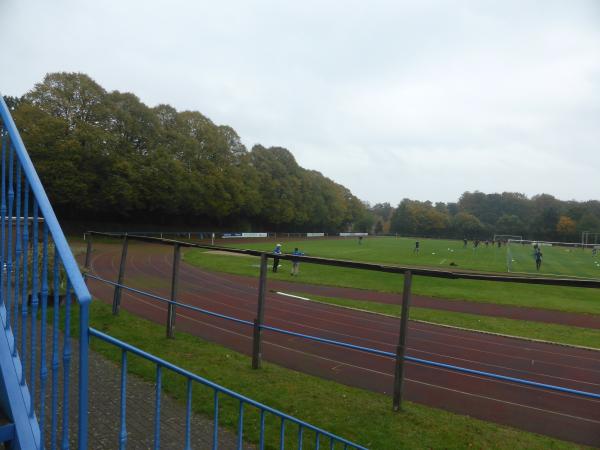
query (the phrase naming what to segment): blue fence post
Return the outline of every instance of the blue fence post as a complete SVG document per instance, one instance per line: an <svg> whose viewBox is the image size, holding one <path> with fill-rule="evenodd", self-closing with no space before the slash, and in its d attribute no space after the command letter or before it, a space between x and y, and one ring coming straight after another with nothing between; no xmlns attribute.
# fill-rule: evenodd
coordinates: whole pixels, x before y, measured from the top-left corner
<svg viewBox="0 0 600 450"><path fill-rule="evenodd" d="M160 428L161 406L161 397L162 377L161 366L157 363L156 370L155 403L155 412L154 435L154 450L160 450Z"/></svg>
<svg viewBox="0 0 600 450"><path fill-rule="evenodd" d="M48 375L46 351L47 308L48 292L48 257L49 235L47 223L44 222L43 231L42 265L41 280L41 299L40 340L41 344L40 355L40 415L39 420L40 426L41 442L44 442L45 434L46 384Z"/></svg>
<svg viewBox="0 0 600 450"><path fill-rule="evenodd" d="M191 450L191 426L192 404L192 379L188 377L187 382L187 389L186 410L186 414L185 437L185 450Z"/></svg>
<svg viewBox="0 0 600 450"><path fill-rule="evenodd" d="M30 414L34 416L35 385L36 375L35 370L37 342L37 314L39 301L38 290L38 261L39 239L38 206L37 201L33 198L33 230L32 253L32 269L31 273L32 277L31 306L31 322L30 359L30 393L31 395Z"/></svg>
<svg viewBox="0 0 600 450"><path fill-rule="evenodd" d="M23 211L24 220L22 237L23 265L22 293L21 312L21 355L26 355L27 331L28 301L28 277L29 241L29 220L28 216L29 212L29 184L26 180L24 188ZM25 367L27 362L23 360L23 367L21 384L25 385L26 377Z"/></svg>
<svg viewBox="0 0 600 450"><path fill-rule="evenodd" d="M127 351L123 349L121 357L121 382L120 409L120 421L119 444L119 449L124 450L126 447L127 437L126 414L126 402L127 380Z"/></svg>
<svg viewBox="0 0 600 450"><path fill-rule="evenodd" d="M396 350L395 371L393 398L393 409L396 413L401 410L402 397L403 393L404 371L404 363L406 348L406 338L408 323L408 319L411 296L412 273L409 269L404 274L404 281L401 318L399 338L399 342Z"/></svg>
<svg viewBox="0 0 600 450"><path fill-rule="evenodd" d="M19 282L21 278L20 272L21 268L20 266L22 254L21 237L20 230L21 222L20 218L21 214L21 165L17 163L16 178L15 182L16 186L16 222L15 245L15 277L13 293L14 298L13 303L13 334L15 337L13 348L13 356L17 356L17 345L16 338L18 335L18 329L19 323L18 321L19 305L21 298L21 294ZM23 261L23 265L27 264L27 261Z"/></svg>
<svg viewBox="0 0 600 450"><path fill-rule="evenodd" d="M262 353L262 344L261 340L262 336L262 325L264 321L264 305L266 292L267 272L267 257L266 253L262 253L260 257L260 274L258 292L257 318L254 321L253 338L252 369L258 369L261 367Z"/></svg>
<svg viewBox="0 0 600 450"><path fill-rule="evenodd" d="M5 247L6 237L5 239L6 221L6 192L5 194L6 186L5 175L6 167L5 169L6 161L6 134L3 128L2 129L1 139L2 137L1 162L1 204L0 208L1 222L1 231L0 229L2 243L1 244L1 258L2 258L0 270L0 301L4 301L4 288L6 275L5 266L6 262Z"/></svg>
<svg viewBox="0 0 600 450"><path fill-rule="evenodd" d="M88 364L89 350L89 302L82 302L80 305L80 314L79 327L80 331L79 350L79 403L78 407L79 415L79 425L78 423L79 432L78 437L80 449L86 449L88 440L88 400L89 378L89 368Z"/></svg>

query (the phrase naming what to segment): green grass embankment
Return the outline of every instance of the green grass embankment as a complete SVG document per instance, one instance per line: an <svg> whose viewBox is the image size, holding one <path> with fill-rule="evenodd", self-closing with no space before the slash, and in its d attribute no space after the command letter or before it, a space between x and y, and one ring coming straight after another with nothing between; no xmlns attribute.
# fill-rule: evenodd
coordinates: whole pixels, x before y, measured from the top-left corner
<svg viewBox="0 0 600 450"><path fill-rule="evenodd" d="M580 446L416 404L405 401L403 413L391 412L391 399L386 396L343 385L265 363L261 370L251 370L251 358L184 333L176 333L176 339L164 339L164 327L122 311L118 317L113 316L108 305L95 300L91 307L91 326L175 364L252 398L373 449L383 450L436 448L453 449L478 448L511 450L515 448L542 449L560 449L581 448ZM165 370L163 382L164 391L184 404L186 396L186 384L184 379ZM193 411L212 417L212 390L194 385ZM232 430L236 429L238 404L221 398L220 424ZM130 372L150 381L155 380L155 367L142 359L130 356L128 363ZM250 408L246 408L245 438L257 443L259 414ZM92 337L92 348L118 364L120 360L120 350ZM279 448L279 420L269 419L267 423L267 448ZM297 428L287 426L288 440L286 448L295 448ZM311 434L305 433L305 448L311 448ZM76 317L72 320L74 329L78 321Z"/></svg>

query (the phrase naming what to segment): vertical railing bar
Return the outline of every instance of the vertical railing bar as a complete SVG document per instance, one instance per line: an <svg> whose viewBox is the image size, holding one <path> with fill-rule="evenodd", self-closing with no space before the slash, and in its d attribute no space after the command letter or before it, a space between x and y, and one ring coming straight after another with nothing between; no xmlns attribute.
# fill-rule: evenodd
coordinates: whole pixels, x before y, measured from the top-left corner
<svg viewBox="0 0 600 450"><path fill-rule="evenodd" d="M120 421L119 444L119 449L124 450L126 447L127 438L126 415L126 401L127 367L127 351L123 349L121 357L121 383L120 406Z"/></svg>
<svg viewBox="0 0 600 450"><path fill-rule="evenodd" d="M316 431L315 442L315 449L318 450L320 447L320 432L318 431Z"/></svg>
<svg viewBox="0 0 600 450"><path fill-rule="evenodd" d="M302 425L299 425L298 438L298 450L302 450L303 446L303 429L304 429Z"/></svg>
<svg viewBox="0 0 600 450"><path fill-rule="evenodd" d="M257 315L254 321L253 336L252 365L252 369L258 369L261 367L262 357L262 342L261 344L262 336L262 329L261 327L264 321L264 306L266 293L267 275L268 268L267 267L267 255L262 252L260 259L260 270L257 305Z"/></svg>
<svg viewBox="0 0 600 450"><path fill-rule="evenodd" d="M35 388L36 375L35 370L37 342L37 323L38 297L38 216L38 207L37 200L33 197L33 237L32 260L32 277L31 328L30 351L30 387L30 415L33 416L34 412Z"/></svg>
<svg viewBox="0 0 600 450"><path fill-rule="evenodd" d="M240 400L239 404L238 423L237 432L238 436L237 445L237 450L243 450L243 431L244 409L244 401Z"/></svg>
<svg viewBox="0 0 600 450"><path fill-rule="evenodd" d="M213 425L213 447L212 445L213 450L218 450L218 439L219 407L219 403L218 390L214 389L214 402Z"/></svg>
<svg viewBox="0 0 600 450"><path fill-rule="evenodd" d="M185 449L187 450L191 449L191 425L192 403L192 379L188 377L187 382L187 390L186 413L186 417L185 440Z"/></svg>
<svg viewBox="0 0 600 450"><path fill-rule="evenodd" d="M21 354L23 369L22 371L21 384L24 385L26 381L26 365L27 361L26 356L27 331L28 301L28 289L29 235L28 231L29 227L28 213L29 195L29 183L25 177L23 208L23 214L25 218L22 238L23 240L23 268L22 291L21 314Z"/></svg>
<svg viewBox="0 0 600 450"><path fill-rule="evenodd" d="M63 406L62 411L63 415L62 420L62 450L68 450L69 446L69 382L71 358L72 351L71 348L71 334L70 330L71 326L71 285L70 280L67 277L65 303L65 319L63 343Z"/></svg>
<svg viewBox="0 0 600 450"><path fill-rule="evenodd" d="M46 359L46 332L48 288L48 246L49 230L46 222L44 222L43 229L42 271L41 278L41 302L42 300L41 311L40 338L40 412L39 416L40 424L41 441L43 446L45 432L44 428L45 422L45 410L46 384L48 373Z"/></svg>
<svg viewBox="0 0 600 450"><path fill-rule="evenodd" d="M161 366L157 364L156 375L156 381L155 404L155 412L154 435L154 450L160 450L160 424L161 402L161 395L162 377Z"/></svg>
<svg viewBox="0 0 600 450"><path fill-rule="evenodd" d="M333 437L330 437L330 450L334 450L335 442Z"/></svg>
<svg viewBox="0 0 600 450"><path fill-rule="evenodd" d="M86 249L85 260L84 264L85 272L88 272L90 268L93 239L92 234L84 234L84 237L86 237Z"/></svg>
<svg viewBox="0 0 600 450"><path fill-rule="evenodd" d="M53 305L52 363L52 396L51 435L51 448L54 450L56 447L58 423L58 390L59 362L58 335L60 307L59 306L60 301L59 292L60 287L59 278L59 269L60 261L58 253L55 248L54 258L53 275L53 288L54 292Z"/></svg>
<svg viewBox="0 0 600 450"><path fill-rule="evenodd" d="M7 313L7 319L5 325L6 330L10 329L11 305L11 300L13 268L12 264L13 260L12 248L13 242L12 236L13 220L12 221L13 213L14 192L13 183L14 155L14 150L12 147L12 143L9 142L8 150L9 154L8 181L8 206L7 217L8 221L7 225L8 229L7 249L6 280L6 291L4 296Z"/></svg>
<svg viewBox="0 0 600 450"><path fill-rule="evenodd" d="M5 248L6 238L5 234L6 222L6 192L5 194L6 184L5 178L6 164L6 135L3 127L2 130L2 142L1 159L2 157L1 166L1 203L0 207L1 223L1 241L2 239L1 248L1 254L0 283L0 301L4 301L5 272L5 265L6 261Z"/></svg>
<svg viewBox="0 0 600 450"><path fill-rule="evenodd" d="M126 262L128 247L128 238L126 233L123 239L122 250L117 283L115 287L113 299L113 306L112 311L114 315L118 315L120 308L121 299L122 293L121 286L123 283L125 274Z"/></svg>
<svg viewBox="0 0 600 450"><path fill-rule="evenodd" d="M281 418L280 431L280 450L284 450L285 446L285 418L283 417Z"/></svg>
<svg viewBox="0 0 600 450"><path fill-rule="evenodd" d="M400 411L402 407L404 376L404 362L406 350L406 338L408 327L409 310L411 298L412 272L408 269L404 274L404 280L402 304L399 337L396 353L395 369L393 391L393 411L396 412Z"/></svg>
<svg viewBox="0 0 600 450"><path fill-rule="evenodd" d="M261 408L260 417L260 428L259 445L259 449L262 450L264 449L265 441L265 410Z"/></svg>
<svg viewBox="0 0 600 450"><path fill-rule="evenodd" d="M20 263L22 250L21 245L20 227L21 221L20 214L21 216L21 165L17 163L17 173L15 182L16 186L16 216L15 255L15 271L13 295L14 295L13 306L13 335L15 338L13 348L13 356L17 356L17 344L19 311L20 295Z"/></svg>
<svg viewBox="0 0 600 450"><path fill-rule="evenodd" d="M88 363L89 359L89 302L79 303L80 308L79 323L79 332L80 336L79 341L79 395L78 410L79 414L78 433L78 449L84 449L88 448L88 411L89 367Z"/></svg>
<svg viewBox="0 0 600 450"><path fill-rule="evenodd" d="M177 300L178 286L178 276L180 261L180 245L175 243L174 248L172 269L171 290L171 297L170 295L171 302L169 302L167 312L167 327L166 332L167 338L174 338L174 331L176 319L176 307L173 302Z"/></svg>

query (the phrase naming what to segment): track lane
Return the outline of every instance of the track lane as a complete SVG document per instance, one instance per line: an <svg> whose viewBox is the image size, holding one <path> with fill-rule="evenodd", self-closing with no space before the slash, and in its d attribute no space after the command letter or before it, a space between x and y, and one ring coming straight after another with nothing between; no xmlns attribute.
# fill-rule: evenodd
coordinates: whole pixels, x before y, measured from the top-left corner
<svg viewBox="0 0 600 450"><path fill-rule="evenodd" d="M546 392L526 387L409 363L407 367L407 399L590 445L600 445L600 402ZM600 358L596 352L548 345L455 330L412 322L409 328L409 355L585 390L597 392L600 378ZM389 393L393 378L393 362L385 358L265 331L264 358L288 367L379 392ZM397 335L398 320L347 310L285 298L269 293L265 312L266 324L394 352ZM248 320L254 320L256 305L256 289L254 279L235 283L228 277L207 273L182 263L180 275L180 301ZM168 296L168 282L158 283L147 280L170 279L171 252L162 247L143 248L133 245L129 250L126 280L133 286ZM250 350L251 328L178 308L176 327L248 354ZM166 306L124 291L122 307L164 324ZM108 280L116 278L115 259L119 257L118 246L106 246L105 250L94 252L92 270ZM90 280L90 286L95 294L110 300L113 288Z"/></svg>

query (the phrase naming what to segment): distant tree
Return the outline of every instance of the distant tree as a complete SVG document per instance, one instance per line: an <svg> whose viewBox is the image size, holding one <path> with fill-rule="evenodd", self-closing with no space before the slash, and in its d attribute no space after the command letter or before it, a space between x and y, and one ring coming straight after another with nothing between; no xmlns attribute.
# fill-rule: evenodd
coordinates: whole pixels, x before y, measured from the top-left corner
<svg viewBox="0 0 600 450"><path fill-rule="evenodd" d="M43 81L35 85L34 89L25 95L25 99L55 117L64 119L71 130L80 122L101 126L105 123L106 115L106 108L104 103L106 95L106 91L87 75L80 73L59 72L46 75Z"/></svg>
<svg viewBox="0 0 600 450"><path fill-rule="evenodd" d="M479 219L473 215L465 212L459 212L453 219L452 224L457 236L460 236L468 238L482 238L485 231L485 227Z"/></svg>
<svg viewBox="0 0 600 450"><path fill-rule="evenodd" d="M557 225L560 217L560 214L557 208L553 206L544 206L533 218L530 228L530 232L533 239L542 239L551 240L556 239L557 235L556 234Z"/></svg>
<svg viewBox="0 0 600 450"><path fill-rule="evenodd" d="M589 212L585 212L577 224L577 231L580 232L587 231L596 232L600 232L600 219L596 216Z"/></svg>
<svg viewBox="0 0 600 450"><path fill-rule="evenodd" d="M556 230L559 236L569 238L576 236L576 222L568 216L560 216L560 217L556 226Z"/></svg>
<svg viewBox="0 0 600 450"><path fill-rule="evenodd" d="M3 96L3 98L9 109L9 110L14 111L15 109L19 107L23 100L23 99L19 97L9 96Z"/></svg>
<svg viewBox="0 0 600 450"><path fill-rule="evenodd" d="M523 223L520 218L515 215L511 214L503 214L500 218L496 224L496 230L497 234L522 235L524 234L525 225Z"/></svg>

